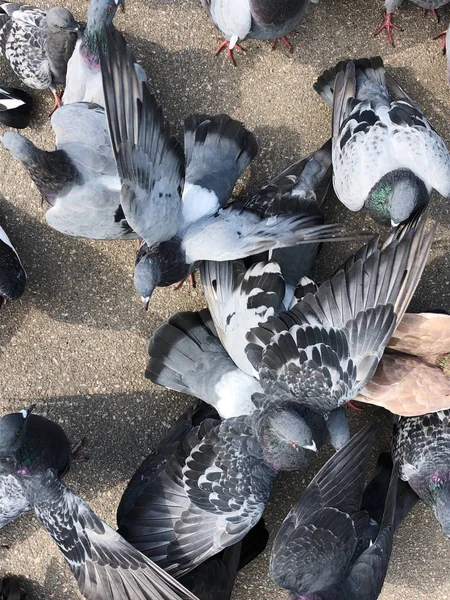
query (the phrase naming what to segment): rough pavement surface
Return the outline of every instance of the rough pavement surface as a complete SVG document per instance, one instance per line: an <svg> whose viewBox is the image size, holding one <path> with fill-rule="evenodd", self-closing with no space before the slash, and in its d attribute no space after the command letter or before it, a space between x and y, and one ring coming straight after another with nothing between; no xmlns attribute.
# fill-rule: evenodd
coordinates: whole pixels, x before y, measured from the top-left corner
<svg viewBox="0 0 450 600"><path fill-rule="evenodd" d="M87 500L96 513L114 527L116 508L126 483L140 463L191 400L187 397L156 388L144 378L147 342L155 328L177 311L202 308L205 304L202 292L185 284L180 291L161 289L155 293L149 313L144 312L132 282L135 247L133 242L93 242L67 237L48 228L39 194L24 170L0 149L0 219L20 254L29 276L26 293L20 301L8 304L0 313L0 414L37 402L37 411L59 421L73 441L86 436L91 461L75 466L65 481ZM273 52L268 42L244 41L245 53L236 53L237 69L223 55L213 56L220 37L197 0L128 0L125 16L118 12L115 23L124 33L147 71L153 91L178 133L184 118L191 112L227 113L243 121L257 136L261 151L243 182L251 191L300 157L319 147L330 134L330 111L311 88L316 76L342 58L382 55L393 74L420 105L435 127L450 144L449 91L440 44L430 38L449 23L450 5L440 10L441 25L430 16L424 18L416 5L407 1L395 17L404 32L395 32L396 48L389 47L384 35L371 37L383 16L383 0L324 0L310 7L307 19L291 39L295 51L291 54L281 45ZM382 600L442 600L450 598L449 542L442 534L431 512L420 504L399 529ZM1 531L0 573L14 572L36 580L31 598L79 599L76 585L56 546L30 515ZM434 196L430 213L439 226L431 258L412 305L413 310L450 308L449 232L450 216L448 200ZM272 536L307 483L331 452L326 448L307 471L280 476L265 517ZM267 573L269 550L238 577L235 600L282 599L286 595L270 582ZM53 101L50 92L31 92L38 105L31 125L24 133L43 148L53 149L54 141L48 117ZM379 424L376 450L387 447L391 418L379 409L350 414L353 432L373 417ZM353 247L343 242L323 249L315 273L322 278L347 257ZM374 230L374 223L347 212L331 193L326 203L327 217ZM66 5L80 21L85 19L88 1L67 0ZM0 60L0 84L19 84L5 60Z"/></svg>

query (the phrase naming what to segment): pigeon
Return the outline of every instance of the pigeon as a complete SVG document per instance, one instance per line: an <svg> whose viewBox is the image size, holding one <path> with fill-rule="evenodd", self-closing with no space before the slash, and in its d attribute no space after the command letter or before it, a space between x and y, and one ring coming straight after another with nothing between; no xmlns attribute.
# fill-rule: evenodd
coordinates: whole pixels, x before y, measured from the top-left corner
<svg viewBox="0 0 450 600"><path fill-rule="evenodd" d="M26 128L29 124L33 105L33 100L29 94L22 90L14 88L0 87L0 124L9 127L20 129Z"/></svg>
<svg viewBox="0 0 450 600"><path fill-rule="evenodd" d="M450 155L443 140L436 132L418 107L384 68L382 58L374 58L340 62L332 69L325 71L313 86L328 105L333 107L332 125L333 135L333 185L337 196L346 207L355 212L364 208L378 224L395 226L404 221L419 208L427 204L429 200L429 194L433 188L445 197L450 197Z"/></svg>
<svg viewBox="0 0 450 600"><path fill-rule="evenodd" d="M198 313L192 312L177 313L155 331L150 341L148 350L150 358L144 375L153 382L166 388L193 396L213 406L223 419L252 414L256 408L252 398L253 394L263 392L258 380L240 370L230 357L218 338L208 310L204 310Z"/></svg>
<svg viewBox="0 0 450 600"><path fill-rule="evenodd" d="M124 0L91 0L89 4L87 24L82 36L77 42L67 68L66 86L62 100L63 104L70 104L80 102L96 103L101 107L105 106L99 55L101 45L105 43L104 34L105 29L117 32L117 37L121 37L114 27L113 22L118 6L124 13Z"/></svg>
<svg viewBox="0 0 450 600"><path fill-rule="evenodd" d="M104 111L100 106L85 103L77 103L69 105L64 105L53 114L51 123L56 139L56 150L50 152L39 149L29 140L17 132L8 132L2 135L3 146L25 167L41 194L51 207L46 214L47 223L54 229L68 235L93 239L135 239L137 236L127 222L120 204L120 182L110 142Z"/></svg>
<svg viewBox="0 0 450 600"><path fill-rule="evenodd" d="M223 551L207 560L192 571L180 578L180 583L201 600L230 600L237 573L264 551L269 535L262 518L247 534L242 541L224 549Z"/></svg>
<svg viewBox="0 0 450 600"><path fill-rule="evenodd" d="M70 445L64 432L59 426L45 418L30 414L33 407L21 412L4 416L0 421L0 489L1 493L0 526L4 525L25 510L33 510L37 518L61 550L78 583L82 595L88 600L149 600L197 600L195 596L137 551L96 515L80 497L58 479L68 469L70 461Z"/></svg>
<svg viewBox="0 0 450 600"><path fill-rule="evenodd" d="M379 237L375 238L348 259L344 265L313 294L309 293L289 311L268 319L265 323L251 329L247 336L248 343L245 349L248 358L258 373L260 382L267 396L271 398L287 397L322 414L328 413L354 399L372 377L388 343L404 314L417 286L426 263L435 228L425 234L428 210L424 209L407 223L393 230L379 248Z"/></svg>
<svg viewBox="0 0 450 600"><path fill-rule="evenodd" d="M0 50L10 64L13 70L25 85L35 89L51 89L55 100L54 111L61 105L61 100L56 86L65 84L67 67L68 62L74 50L78 37L79 25L67 9L60 7L55 7L46 11L21 3L1 1L0 6Z"/></svg>
<svg viewBox="0 0 450 600"><path fill-rule="evenodd" d="M393 335L373 377L355 399L359 401L380 405L397 415L406 416L417 416L436 411L450 408L450 315L446 314L423 313L417 314L406 313Z"/></svg>
<svg viewBox="0 0 450 600"><path fill-rule="evenodd" d="M137 255L134 282L147 308L155 286L166 286L184 279L205 259L219 261L241 258L261 252L302 243L333 239L341 230L340 225L322 225L321 217L308 214L281 214L289 207L289 198L280 198L278 215L247 209L240 203L234 202L226 206L235 183L256 154L257 148L254 136L239 123L227 116L190 115L185 122L185 161L177 141L170 137L167 125L146 83L137 81L132 53L123 39L110 40L114 37L106 32L108 43L106 53L100 52L107 114L113 149L122 183L121 204L126 218L133 229L144 241Z"/></svg>
<svg viewBox="0 0 450 600"><path fill-rule="evenodd" d="M238 42L247 38L271 40L274 49L279 39L292 52L292 48L286 37L305 17L308 5L308 0L202 0L203 5L213 23L219 30L226 40L217 47L216 55L225 49L231 62L235 65L233 49L242 49ZM319 0L310 0L315 3Z"/></svg>
<svg viewBox="0 0 450 600"><path fill-rule="evenodd" d="M215 410L203 403L181 417L160 444L156 451L143 462L127 486L117 511L118 532L130 543L173 576L181 577L209 558L241 540L260 519L265 508L273 481L279 471L297 469L303 467L325 441L325 427L322 421L309 411L288 401L273 403L269 401L261 403L261 408L251 415L227 419L221 422L214 417Z"/></svg>
<svg viewBox="0 0 450 600"><path fill-rule="evenodd" d="M374 435L373 423L369 423L329 460L309 484L296 506L292 509L284 521L275 539L271 553L269 571L272 578L280 587L288 589L290 600L375 600L379 597L386 574L392 549L394 531L396 524L396 507L398 496L398 465L380 468L364 493L364 488ZM402 517L414 504L414 499L403 502L400 494Z"/></svg>
<svg viewBox="0 0 450 600"><path fill-rule="evenodd" d="M0 420L0 529L30 509L30 503L25 493L19 476L29 476L35 468L40 469L52 468L60 478L69 470L73 456L71 447L66 435L60 426L43 416L32 414L35 404L17 413L11 413L3 416ZM25 462L23 453L25 446L27 452L33 459L32 465ZM20 465L13 473L9 467L11 465Z"/></svg>
<svg viewBox="0 0 450 600"><path fill-rule="evenodd" d="M411 487L427 506L433 509L445 535L450 537L450 410L441 410L436 412L414 417L396 417L394 422L393 439L391 448L393 460L399 463L399 475L402 480L408 482Z"/></svg>
<svg viewBox="0 0 450 600"><path fill-rule="evenodd" d="M386 31L388 39L392 46L394 46L394 44L391 30L401 31L401 28L396 25L393 21L392 15L394 10L400 6L403 2L403 0L385 0L385 18L382 24L377 29L374 34L375 36L380 34L384 29ZM436 17L439 23L439 17L436 10L450 1L448 0L412 0L415 4L424 9L424 13L431 11Z"/></svg>
<svg viewBox="0 0 450 600"><path fill-rule="evenodd" d="M0 308L9 300L15 300L21 297L24 292L27 276L21 261L9 238L3 228L0 225Z"/></svg>

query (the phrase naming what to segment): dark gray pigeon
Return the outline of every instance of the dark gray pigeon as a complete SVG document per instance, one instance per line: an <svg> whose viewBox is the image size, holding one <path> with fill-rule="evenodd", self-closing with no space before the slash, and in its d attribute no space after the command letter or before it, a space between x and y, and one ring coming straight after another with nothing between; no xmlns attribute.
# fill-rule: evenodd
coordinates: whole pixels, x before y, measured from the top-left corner
<svg viewBox="0 0 450 600"><path fill-rule="evenodd" d="M86 503L69 488L62 484L58 478L68 469L70 461L70 445L62 429L47 419L30 414L31 409L14 414L7 415L0 420L0 525L4 525L26 510L32 509L40 522L61 550L78 583L82 595L88 600L183 600L197 600L195 596L131 546L111 528L94 514Z"/></svg>
<svg viewBox="0 0 450 600"><path fill-rule="evenodd" d="M65 84L67 67L68 62L74 50L78 35L79 25L67 9L59 7L52 8L46 11L21 3L2 1L0 5L0 50L10 64L14 71L25 85L35 89L50 89L54 95L55 103L54 110L62 104L56 86Z"/></svg>
<svg viewBox="0 0 450 600"><path fill-rule="evenodd" d="M332 153L333 163L333 183L336 194L343 204L352 211L367 210L378 223L395 226L409 218L414 211L428 203L430 190L435 189L444 197L450 197L450 155L442 138L437 134L416 104L385 69L381 57L340 62L332 69L325 71L313 86L328 105L333 107L332 121L333 143Z"/></svg>
<svg viewBox="0 0 450 600"><path fill-rule="evenodd" d="M134 239L138 236L131 228L125 218L120 202L120 182L110 142L104 110L96 105L85 103L77 103L63 106L52 116L51 123L56 139L56 150L48 152L37 148L32 141L16 132L8 132L2 135L3 146L23 165L41 193L42 198L48 202L51 207L46 214L47 223L53 228L68 235L93 239Z"/></svg>
<svg viewBox="0 0 450 600"><path fill-rule="evenodd" d="M379 470L370 485L370 496L363 493L374 435L374 424L368 424L325 464L306 489L297 505L290 512L280 528L273 545L269 569L271 576L278 585L289 590L289 600L376 600L381 592L388 566L392 548L398 492L398 465L388 470L388 486L385 482L387 474ZM413 501L405 504L402 516L412 507Z"/></svg>
<svg viewBox="0 0 450 600"><path fill-rule="evenodd" d="M145 374L152 382L167 388L193 396L213 406L222 418L228 418L251 414L256 408L252 398L253 394L262 392L259 381L238 368L230 357L217 336L208 311L204 310L198 313L190 312L177 313L155 331L149 343L149 359Z"/></svg>
<svg viewBox="0 0 450 600"><path fill-rule="evenodd" d="M409 484L418 495L434 512L445 534L450 537L450 410L444 410L415 417L395 417L392 450L393 459L399 463L399 476Z"/></svg>
<svg viewBox="0 0 450 600"><path fill-rule="evenodd" d="M382 32L385 28L388 39L392 46L394 46L394 44L391 30L401 31L401 28L399 27L393 22L392 17L393 11L399 7L403 2L405 0L385 0L385 19L375 32L375 36ZM450 1L448 0L411 0L417 5L423 9L426 14L429 10L435 15L438 22L439 22L439 17L436 10Z"/></svg>
<svg viewBox="0 0 450 600"><path fill-rule="evenodd" d="M240 542L224 549L223 551L207 560L186 575L180 578L181 583L201 600L230 600L232 593L237 573L264 551L269 537L263 518L258 522Z"/></svg>
<svg viewBox="0 0 450 600"><path fill-rule="evenodd" d="M101 46L105 44L105 30L114 32L117 37L121 37L114 27L113 22L118 6L124 11L124 0L91 0L88 9L87 24L82 36L78 40L68 65L67 69L66 86L62 100L64 105L79 102L95 103L100 106L105 107L99 54Z"/></svg>
<svg viewBox="0 0 450 600"><path fill-rule="evenodd" d="M308 411L289 402L266 403L251 415L227 419L221 422L211 417L213 409L202 403L197 409L182 416L153 454L148 457L134 475L124 493L117 512L118 531L125 539L175 577L180 577L223 549L240 541L261 518L274 480L279 471L297 469L306 464L315 451L326 439L324 422Z"/></svg>
<svg viewBox="0 0 450 600"><path fill-rule="evenodd" d="M354 398L372 377L387 345L403 315L417 286L426 263L434 232L424 233L428 214L426 209L406 223L393 230L384 243L379 248L379 238L375 238L347 260L345 264L314 293L309 293L289 311L268 319L264 324L253 328L247 336L248 344L245 351L250 362L258 373L261 384L266 394L273 398L286 396L323 414L342 406Z"/></svg>
<svg viewBox="0 0 450 600"><path fill-rule="evenodd" d="M226 40L217 47L216 54L225 48L230 61L235 65L233 54L233 48L241 49L238 42L248 37L257 39L272 40L272 48L275 48L278 39L291 51L291 46L285 36L293 30L305 17L308 5L308 0L201 0L213 23L219 30ZM316 3L320 0L310 0Z"/></svg>
<svg viewBox="0 0 450 600"><path fill-rule="evenodd" d="M14 88L0 87L0 124L9 127L20 129L25 128L29 125L33 104L33 100L29 94L22 90Z"/></svg>
<svg viewBox="0 0 450 600"><path fill-rule="evenodd" d="M35 469L42 469L53 468L60 478L69 470L72 458L72 450L68 439L61 427L47 418L32 413L34 405L18 413L7 414L0 419L0 528L13 521L24 512L30 510L30 503L23 488L20 477L32 475ZM25 445L28 458L32 459L32 464L24 461L24 449ZM16 466L15 470L11 471L11 464Z"/></svg>
<svg viewBox="0 0 450 600"><path fill-rule="evenodd" d="M250 209L236 202L226 206L236 181L256 154L257 147L254 136L239 123L224 115L213 117L195 115L188 118L185 124L185 145L186 165L177 142L170 136L160 110L146 83L138 81L134 68L135 59L123 39L112 40L113 36L107 34L108 48L102 59L106 106L113 148L122 184L121 202L127 221L145 242L138 254L135 272L135 286L147 306L155 286L166 286L186 278L202 260L231 260L282 247L334 238L340 227L335 225L323 225L320 217L303 213L291 214L287 213L290 198L283 197L278 204L280 208L278 215Z"/></svg>
<svg viewBox="0 0 450 600"><path fill-rule="evenodd" d="M7 300L16 300L24 293L27 276L17 252L11 242L4 229L0 226L0 308Z"/></svg>

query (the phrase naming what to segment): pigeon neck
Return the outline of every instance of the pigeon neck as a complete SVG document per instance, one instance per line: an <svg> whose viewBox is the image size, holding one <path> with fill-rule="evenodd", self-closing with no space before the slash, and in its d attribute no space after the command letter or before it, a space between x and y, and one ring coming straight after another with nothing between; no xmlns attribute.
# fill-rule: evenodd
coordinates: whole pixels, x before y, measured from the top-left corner
<svg viewBox="0 0 450 600"><path fill-rule="evenodd" d="M77 39L77 32L55 32L47 27L47 32L45 46L46 50L46 54L50 63L50 67L54 84L64 84L67 70L67 64L74 50Z"/></svg>
<svg viewBox="0 0 450 600"><path fill-rule="evenodd" d="M107 25L109 29L115 27L112 23L108 25L98 21L98 19L94 19L90 20L88 17L88 20L80 50L84 59L90 67L99 70L100 68L100 60L99 51L102 47L106 54L107 49L106 42L106 38L104 33L104 29Z"/></svg>

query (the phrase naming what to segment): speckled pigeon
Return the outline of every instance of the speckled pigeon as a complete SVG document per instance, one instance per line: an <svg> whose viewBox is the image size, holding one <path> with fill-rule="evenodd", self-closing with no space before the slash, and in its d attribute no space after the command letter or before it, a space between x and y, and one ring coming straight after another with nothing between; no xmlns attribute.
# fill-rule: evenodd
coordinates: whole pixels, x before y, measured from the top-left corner
<svg viewBox="0 0 450 600"><path fill-rule="evenodd" d="M46 11L22 3L8 2L0 2L0 50L10 64L13 70L27 86L37 89L50 89L54 95L55 101L54 111L61 103L56 86L65 84L66 78L67 64L74 50L78 35L79 26L67 8L55 7Z"/></svg>
<svg viewBox="0 0 450 600"><path fill-rule="evenodd" d="M396 225L406 220L414 211L428 203L430 190L434 188L444 197L450 197L450 155L444 142L432 127L418 107L384 68L382 58L376 57L340 63L320 76L314 86L326 103L333 107L332 121L333 141L333 185L338 198L352 211L366 209L375 220L384 225Z"/></svg>

